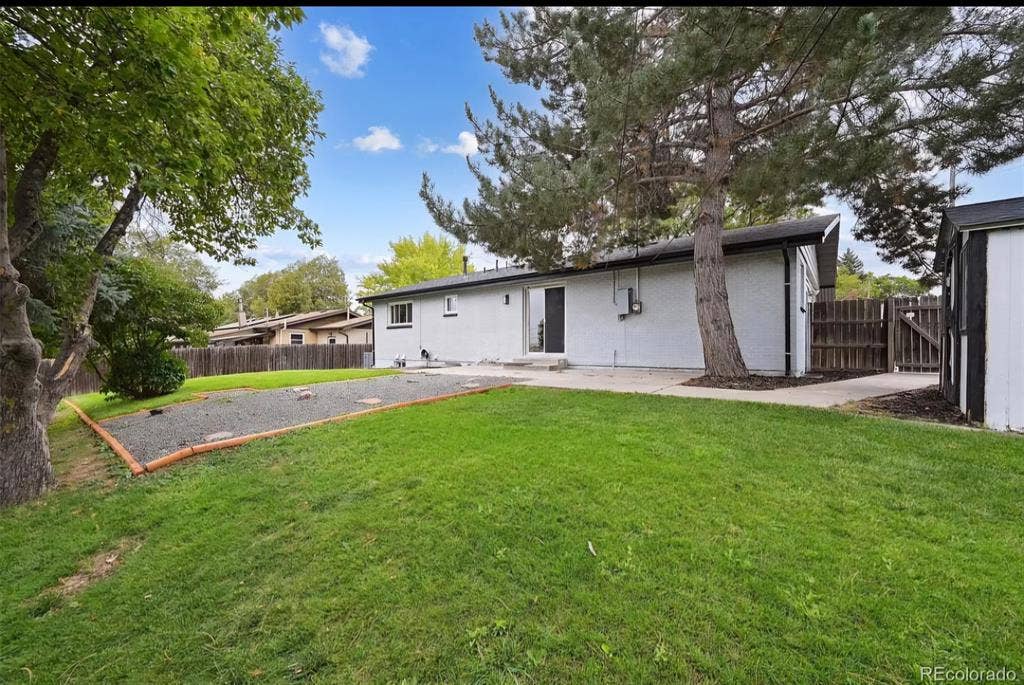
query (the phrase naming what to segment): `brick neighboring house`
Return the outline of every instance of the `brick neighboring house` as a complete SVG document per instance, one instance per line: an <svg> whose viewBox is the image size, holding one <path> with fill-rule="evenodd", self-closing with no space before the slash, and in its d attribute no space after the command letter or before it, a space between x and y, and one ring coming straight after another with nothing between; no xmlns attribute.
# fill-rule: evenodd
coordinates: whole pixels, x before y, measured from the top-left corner
<svg viewBox="0 0 1024 685"><path fill-rule="evenodd" d="M696 319L692 237L685 236L600 254L588 268L567 268L543 273L519 266L459 274L359 299L373 305L376 366L390 366L403 357L411 367L427 359L448 362L558 363L575 366L704 369L703 349ZM820 292L835 286L839 215L827 215L726 231L723 240L730 307L740 347L750 370L761 373L801 375L810 367L810 306Z"/></svg>
<svg viewBox="0 0 1024 685"><path fill-rule="evenodd" d="M210 334L209 345L214 346L224 346L266 344L275 345L304 344L373 344L372 317L359 315L347 309L338 309L251 319L247 319L244 311L240 306L237 323L225 324L218 327Z"/></svg>

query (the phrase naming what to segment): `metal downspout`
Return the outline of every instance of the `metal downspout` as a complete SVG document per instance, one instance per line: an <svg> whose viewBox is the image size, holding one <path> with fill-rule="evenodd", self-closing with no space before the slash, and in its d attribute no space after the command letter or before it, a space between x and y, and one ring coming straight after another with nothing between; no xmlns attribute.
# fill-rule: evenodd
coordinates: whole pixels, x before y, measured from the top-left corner
<svg viewBox="0 0 1024 685"><path fill-rule="evenodd" d="M785 328L785 375L790 376L792 371L791 348L791 266L788 243L784 243L782 251L784 262L785 275L784 276L784 290L785 302L784 306Z"/></svg>

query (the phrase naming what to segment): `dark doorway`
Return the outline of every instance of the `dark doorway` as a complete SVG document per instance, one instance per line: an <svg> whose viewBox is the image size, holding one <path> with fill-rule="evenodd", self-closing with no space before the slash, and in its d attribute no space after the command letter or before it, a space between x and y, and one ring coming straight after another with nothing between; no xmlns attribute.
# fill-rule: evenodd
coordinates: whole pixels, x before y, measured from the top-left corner
<svg viewBox="0 0 1024 685"><path fill-rule="evenodd" d="M527 351L531 353L564 353L564 338L565 324L564 287L529 288L528 295L527 341Z"/></svg>
<svg viewBox="0 0 1024 685"><path fill-rule="evenodd" d="M564 353L565 314L564 287L545 289L545 329L544 352L549 353Z"/></svg>

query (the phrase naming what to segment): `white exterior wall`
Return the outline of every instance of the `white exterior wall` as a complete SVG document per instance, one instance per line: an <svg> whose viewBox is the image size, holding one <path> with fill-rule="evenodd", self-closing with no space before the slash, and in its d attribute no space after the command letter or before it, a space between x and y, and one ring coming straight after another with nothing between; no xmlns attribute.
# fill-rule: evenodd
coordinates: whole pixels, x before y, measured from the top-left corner
<svg viewBox="0 0 1024 685"><path fill-rule="evenodd" d="M420 350L425 348L436 358L448 361L469 362L492 361L507 361L523 355L523 283L515 282L506 285L482 286L455 291L446 291L408 298L374 301L374 332L376 363L378 367L391 367L396 356L404 354L409 362L420 359ZM413 304L413 325L406 328L388 327L388 304L409 301ZM458 316L443 316L444 295L458 294ZM503 296L508 293L509 305L503 304Z"/></svg>
<svg viewBox="0 0 1024 685"><path fill-rule="evenodd" d="M794 375L803 375L810 370L811 361L809 352L810 340L811 305L820 289L815 248L811 246L802 246L791 251L791 299L792 371ZM803 276L801 281L801 271Z"/></svg>
<svg viewBox="0 0 1024 685"><path fill-rule="evenodd" d="M692 262L676 262L639 268L639 285L635 268L591 272L560 278L544 278L456 290L373 302L377 367L391 366L396 355L404 354L409 363L419 359L422 347L438 359L457 362L506 361L525 356L525 287L542 284L565 285L565 357L570 365L700 369L705 365L696 316ZM780 249L767 252L726 257L726 278L734 324L745 361L752 371L781 373L785 371L783 259ZM620 320L614 301L616 278L620 287L635 287L643 312ZM796 331L802 320L796 299L800 288L793 287L791 315L795 371L803 371L807 362L796 346L805 339ZM413 302L413 326L406 328L388 328L388 303ZM458 316L442 317L444 295L458 294ZM797 274L798 251L792 250L791 269ZM506 292L511 302L502 304Z"/></svg>
<svg viewBox="0 0 1024 685"><path fill-rule="evenodd" d="M987 252L986 350L985 394L985 423L995 429L1024 431L1024 324L1024 276L1019 265L1024 263L1024 229L989 230Z"/></svg>

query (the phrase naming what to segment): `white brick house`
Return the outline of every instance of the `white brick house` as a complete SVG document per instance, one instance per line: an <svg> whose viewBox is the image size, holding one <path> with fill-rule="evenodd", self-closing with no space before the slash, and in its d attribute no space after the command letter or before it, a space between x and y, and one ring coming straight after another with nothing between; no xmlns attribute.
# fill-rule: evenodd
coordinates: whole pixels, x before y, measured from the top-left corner
<svg viewBox="0 0 1024 685"><path fill-rule="evenodd" d="M412 285L362 299L374 311L375 366L390 367L402 356L411 367L426 359L457 363L504 362L525 359L563 359L571 366L703 369L703 352L696 319L691 237L682 237L602 255L590 268L541 273L521 266L470 273ZM838 239L838 214L727 231L723 240L730 306L741 349L748 367L754 372L803 374L809 368L809 306L821 288L834 288Z"/></svg>

